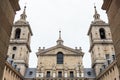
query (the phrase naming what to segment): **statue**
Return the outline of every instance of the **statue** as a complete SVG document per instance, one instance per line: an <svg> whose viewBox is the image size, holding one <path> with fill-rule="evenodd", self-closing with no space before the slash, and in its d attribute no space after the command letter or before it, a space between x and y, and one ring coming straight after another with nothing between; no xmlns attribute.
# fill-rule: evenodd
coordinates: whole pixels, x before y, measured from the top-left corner
<svg viewBox="0 0 120 80"><path fill-rule="evenodd" d="M77 73L77 77L82 76L83 78L83 68L82 63L78 62L77 68L76 69Z"/></svg>
<svg viewBox="0 0 120 80"><path fill-rule="evenodd" d="M54 63L52 66L53 73L53 77L56 77L56 65Z"/></svg>
<svg viewBox="0 0 120 80"><path fill-rule="evenodd" d="M68 67L66 63L64 65L64 70L67 71L68 69Z"/></svg>
<svg viewBox="0 0 120 80"><path fill-rule="evenodd" d="M44 71L44 67L42 63L40 62L38 69L39 67L39 71Z"/></svg>
<svg viewBox="0 0 120 80"><path fill-rule="evenodd" d="M54 63L52 66L52 70L55 71L56 71L56 65Z"/></svg>

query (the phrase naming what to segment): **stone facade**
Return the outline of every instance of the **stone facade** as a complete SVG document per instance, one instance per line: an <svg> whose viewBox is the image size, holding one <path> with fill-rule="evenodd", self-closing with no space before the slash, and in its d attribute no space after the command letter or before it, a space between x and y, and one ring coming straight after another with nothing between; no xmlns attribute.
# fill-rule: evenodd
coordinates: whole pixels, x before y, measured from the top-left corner
<svg viewBox="0 0 120 80"><path fill-rule="evenodd" d="M45 47L41 48L40 46L36 54L38 58L37 68L28 68L29 58L29 54L31 51L30 46L30 42L32 34L32 32L29 24L26 20L26 14L25 12L26 8L25 6L23 13L22 12L21 17L18 21L17 20L13 26L13 28L11 34L10 44L8 50L8 56L15 64L9 68L8 63L6 63L6 67L4 70L4 75L3 80L5 80L9 78L16 80L22 80L23 78L26 80L73 80L119 80L119 75L118 68L116 64L116 60L115 51L113 44L111 33L109 26L110 25L104 22L104 21L100 19L100 16L97 11L95 6L94 22L93 20L88 31L88 35L90 38L90 47L89 52L91 53L92 67L93 68L84 68L83 65L83 61L84 51L83 53L81 47L79 48L76 47L75 49L65 46L63 43L64 42L61 37L61 31L59 31L59 37L55 46L45 49Z"/></svg>
<svg viewBox="0 0 120 80"><path fill-rule="evenodd" d="M63 78L77 77L75 78L79 77L83 78L84 76L84 72L83 72L84 70L82 62L82 59L84 54L81 50L81 48L79 49L74 49L67 47L63 45L63 41L60 37L57 41L57 45L53 47L47 49L43 48L42 50L40 47L37 53L38 61L37 72L36 74L37 80L43 78L52 78L50 79L55 78L62 78L65 77ZM63 58L59 58L59 54L63 55L62 56L62 57ZM62 60L59 64L59 59L60 61L62 59Z"/></svg>
<svg viewBox="0 0 120 80"><path fill-rule="evenodd" d="M0 22L0 59L1 63L0 66L0 80L2 79L3 72L5 65L5 60L7 53L9 43L10 35L12 28L14 18L16 11L20 10L19 3L18 5L18 0L0 0L0 17L1 15Z"/></svg>
<svg viewBox="0 0 120 80"><path fill-rule="evenodd" d="M102 8L102 9L106 10L106 14L107 13L110 26L111 31L112 33L113 41L115 49L115 53L117 57L117 64L120 72L120 62L119 64L120 58L120 50L119 52L120 48L120 35L119 37L120 31L120 0L104 0L104 2Z"/></svg>

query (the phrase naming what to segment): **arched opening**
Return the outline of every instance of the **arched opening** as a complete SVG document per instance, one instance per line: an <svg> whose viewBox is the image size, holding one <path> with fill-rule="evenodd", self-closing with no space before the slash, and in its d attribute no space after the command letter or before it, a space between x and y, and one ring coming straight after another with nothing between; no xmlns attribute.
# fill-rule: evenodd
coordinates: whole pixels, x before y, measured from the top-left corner
<svg viewBox="0 0 120 80"><path fill-rule="evenodd" d="M102 39L106 39L105 32L104 28L100 28L99 31L101 40Z"/></svg>
<svg viewBox="0 0 120 80"><path fill-rule="evenodd" d="M57 55L57 64L63 64L64 56L62 52L58 52Z"/></svg>
<svg viewBox="0 0 120 80"><path fill-rule="evenodd" d="M20 37L21 29L17 28L15 31L15 39L19 39Z"/></svg>

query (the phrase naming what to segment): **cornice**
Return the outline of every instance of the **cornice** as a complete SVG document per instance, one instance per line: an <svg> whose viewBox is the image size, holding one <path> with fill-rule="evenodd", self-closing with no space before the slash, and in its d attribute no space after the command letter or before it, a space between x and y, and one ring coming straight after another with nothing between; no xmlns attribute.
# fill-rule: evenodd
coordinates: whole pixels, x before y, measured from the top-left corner
<svg viewBox="0 0 120 80"><path fill-rule="evenodd" d="M90 46L89 52L91 52L91 51L96 44L102 45L101 44L103 45L106 44L112 44L113 46L113 42L112 41L108 41L106 38L105 40L97 41L99 42L93 41L92 44Z"/></svg>
<svg viewBox="0 0 120 80"><path fill-rule="evenodd" d="M21 43L17 42L13 43L10 42L10 45L14 44L13 45L15 44L16 46L17 44L20 45L26 45L27 49L28 47L29 52L33 52L32 51L30 47L31 46L27 44L29 43Z"/></svg>
<svg viewBox="0 0 120 80"><path fill-rule="evenodd" d="M93 22L92 24L91 22L87 35L89 35L92 28L93 27L109 27L110 25L108 23L96 24Z"/></svg>
<svg viewBox="0 0 120 80"><path fill-rule="evenodd" d="M64 54L64 56L81 56L81 54ZM45 54L47 55L43 54L38 54L41 56L56 56L56 54Z"/></svg>
<svg viewBox="0 0 120 80"><path fill-rule="evenodd" d="M25 26L23 27L28 27L28 28L30 31L32 37L33 33L29 23L26 24L14 24L13 27L20 27Z"/></svg>

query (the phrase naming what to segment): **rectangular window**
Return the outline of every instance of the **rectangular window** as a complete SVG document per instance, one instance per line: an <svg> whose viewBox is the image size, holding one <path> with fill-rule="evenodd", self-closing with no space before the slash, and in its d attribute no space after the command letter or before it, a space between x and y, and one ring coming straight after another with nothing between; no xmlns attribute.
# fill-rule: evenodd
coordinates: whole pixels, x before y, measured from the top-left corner
<svg viewBox="0 0 120 80"><path fill-rule="evenodd" d="M106 59L110 59L110 58L109 54L105 54Z"/></svg>
<svg viewBox="0 0 120 80"><path fill-rule="evenodd" d="M46 77L50 77L50 71L47 71Z"/></svg>
<svg viewBox="0 0 120 80"><path fill-rule="evenodd" d="M115 60L115 55L112 55L112 59Z"/></svg>
<svg viewBox="0 0 120 80"><path fill-rule="evenodd" d="M14 59L15 55L14 53L12 56L12 59Z"/></svg>
<svg viewBox="0 0 120 80"><path fill-rule="evenodd" d="M73 71L70 71L70 77L73 78L74 76L74 75Z"/></svg>
<svg viewBox="0 0 120 80"><path fill-rule="evenodd" d="M62 72L60 70L58 73L58 77L62 77Z"/></svg>

